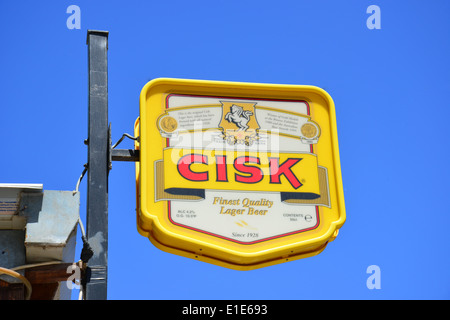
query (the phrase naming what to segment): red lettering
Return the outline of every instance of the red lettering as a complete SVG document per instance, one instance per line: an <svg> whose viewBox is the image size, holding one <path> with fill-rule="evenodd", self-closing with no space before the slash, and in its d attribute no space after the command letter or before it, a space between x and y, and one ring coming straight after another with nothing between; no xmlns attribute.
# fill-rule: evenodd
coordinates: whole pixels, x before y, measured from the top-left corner
<svg viewBox="0 0 450 320"><path fill-rule="evenodd" d="M298 189L302 185L295 175L291 169L295 164L302 160L302 158L290 158L285 161L279 166L279 158L269 158L270 174L270 183L275 183L280 184L280 175L284 175L289 182L293 187L294 189Z"/></svg>
<svg viewBox="0 0 450 320"><path fill-rule="evenodd" d="M264 176L263 170L257 165L261 165L260 158L252 156L240 156L235 159L233 164L235 171L234 177L236 182L251 184L257 183L263 180ZM289 158L280 164L280 158L269 158L269 163L270 183L275 184L281 184L281 176L284 176L294 189L297 189L303 185L292 171L292 167L302 160L302 158ZM208 156L200 154L188 154L181 157L178 162L177 166L179 174L184 178L190 181L209 181L209 170L196 172L191 169L192 164L203 164L208 165ZM216 182L228 182L228 176L227 157L224 155L215 155L216 165Z"/></svg>
<svg viewBox="0 0 450 320"><path fill-rule="evenodd" d="M178 171L182 177L188 180L193 181L208 181L208 171L202 172L193 172L190 168L192 164L197 163L204 164L208 164L208 160L207 156L199 154L187 154L180 158L177 165Z"/></svg>
<svg viewBox="0 0 450 320"><path fill-rule="evenodd" d="M226 162L226 156L220 155L218 156L216 156L216 173L217 171L216 181L221 182L227 182L228 180Z"/></svg>
<svg viewBox="0 0 450 320"><path fill-rule="evenodd" d="M263 178L263 172L260 168L253 166L248 166L244 164L249 163L253 163L260 164L260 159L256 157L242 156L235 159L234 164L234 168L241 173L246 173L250 175L248 176L242 175L235 173L235 181L243 183L255 183L260 182Z"/></svg>

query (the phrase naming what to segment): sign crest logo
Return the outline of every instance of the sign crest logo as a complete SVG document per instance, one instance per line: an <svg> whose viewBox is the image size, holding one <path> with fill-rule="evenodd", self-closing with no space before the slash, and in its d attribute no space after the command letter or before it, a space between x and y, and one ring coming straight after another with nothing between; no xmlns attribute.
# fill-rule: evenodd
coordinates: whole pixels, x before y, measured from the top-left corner
<svg viewBox="0 0 450 320"><path fill-rule="evenodd" d="M222 137L229 145L242 144L249 146L259 139L258 132L260 128L255 115L255 107L256 103L235 102L229 101L220 101L222 106L222 117L219 126L223 131Z"/></svg>

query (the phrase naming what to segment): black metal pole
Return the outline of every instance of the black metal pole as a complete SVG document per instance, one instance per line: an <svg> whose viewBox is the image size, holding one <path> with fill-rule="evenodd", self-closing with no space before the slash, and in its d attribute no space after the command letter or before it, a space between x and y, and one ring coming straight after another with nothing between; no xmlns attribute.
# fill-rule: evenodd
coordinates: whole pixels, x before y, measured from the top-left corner
<svg viewBox="0 0 450 320"><path fill-rule="evenodd" d="M102 31L88 30L87 34L88 56L89 87L88 148L87 223L86 232L88 241L93 251L93 257L89 260L87 271L89 275L84 290L85 300L107 300L107 266L108 244L108 166L109 159L108 130L108 70L107 66L108 32Z"/></svg>

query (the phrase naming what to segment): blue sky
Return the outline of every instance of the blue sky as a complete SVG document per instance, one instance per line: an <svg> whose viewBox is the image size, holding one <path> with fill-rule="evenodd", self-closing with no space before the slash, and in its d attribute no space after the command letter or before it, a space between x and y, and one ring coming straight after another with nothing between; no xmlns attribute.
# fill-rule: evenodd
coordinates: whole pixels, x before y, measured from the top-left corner
<svg viewBox="0 0 450 320"><path fill-rule="evenodd" d="M166 253L156 248L136 231L134 164L115 161L109 177L109 256L108 299L450 299L450 246L448 241L450 213L447 203L450 174L448 162L450 67L450 1L368 1L360 0L338 1L194 1L50 1L42 2L1 0L0 5L0 92L2 149L0 182L42 183L45 190L73 190L87 158L87 149L83 142L87 137L87 60L86 29L109 30L109 120L112 124L112 140L117 141L124 132L132 133L134 122L139 115L139 92L150 79L162 77L266 83L315 85L326 90L335 102L347 219L337 238L318 256L247 272L235 271ZM381 29L368 30L366 8L375 4L381 9ZM369 265L378 265L381 271L381 289L369 290L366 285ZM68 5L78 5L81 10L81 29L67 29ZM84 180L81 185L81 216L85 216L86 184ZM131 141L123 141L121 147L132 148Z"/></svg>

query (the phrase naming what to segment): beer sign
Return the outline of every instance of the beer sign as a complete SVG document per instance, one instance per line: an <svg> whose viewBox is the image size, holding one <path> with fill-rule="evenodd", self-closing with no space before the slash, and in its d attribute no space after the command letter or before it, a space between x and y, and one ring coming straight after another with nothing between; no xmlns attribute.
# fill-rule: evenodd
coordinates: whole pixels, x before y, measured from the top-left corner
<svg viewBox="0 0 450 320"><path fill-rule="evenodd" d="M137 226L140 233L148 238L157 247L168 252L238 270L248 270L311 256L318 254L334 239L345 220L345 211L340 168L334 105L330 96L320 88L309 86L260 84L174 79L156 79L146 84L141 93L140 102L140 116L136 124L136 133L139 137L140 160L136 166L137 190Z"/></svg>

